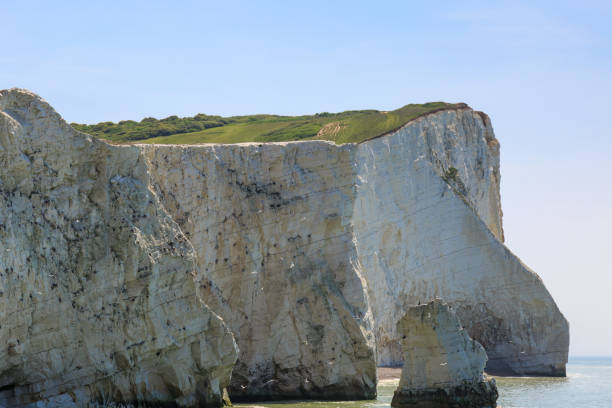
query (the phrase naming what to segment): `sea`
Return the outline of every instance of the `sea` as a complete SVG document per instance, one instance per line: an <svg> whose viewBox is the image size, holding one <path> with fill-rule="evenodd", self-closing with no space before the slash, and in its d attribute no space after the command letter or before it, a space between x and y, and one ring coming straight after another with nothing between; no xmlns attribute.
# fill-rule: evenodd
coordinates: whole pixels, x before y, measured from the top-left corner
<svg viewBox="0 0 612 408"><path fill-rule="evenodd" d="M567 366L567 377L563 378L521 377L495 377L499 392L498 407L503 408L612 408L612 357L571 357ZM368 401L346 401L340 402L318 401L291 401L249 404L235 404L234 406L246 408L388 408L399 380L394 379L380 381L378 387L378 399Z"/></svg>

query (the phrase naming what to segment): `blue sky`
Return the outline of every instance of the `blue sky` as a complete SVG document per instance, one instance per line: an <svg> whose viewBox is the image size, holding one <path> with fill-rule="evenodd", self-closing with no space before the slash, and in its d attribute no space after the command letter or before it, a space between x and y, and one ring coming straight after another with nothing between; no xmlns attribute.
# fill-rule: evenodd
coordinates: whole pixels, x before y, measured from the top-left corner
<svg viewBox="0 0 612 408"><path fill-rule="evenodd" d="M612 214L612 131L610 126L612 86L612 4L607 2L348 2L140 2L6 2L2 7L0 70L0 89L15 86L31 89L49 101L70 122L91 122L202 113L228 115L260 113L297 114L367 108L393 109L412 102L463 101L491 116L502 150L502 198L507 244L542 277L571 324L571 352L575 355L612 354L612 309L608 302L612 288Z"/></svg>

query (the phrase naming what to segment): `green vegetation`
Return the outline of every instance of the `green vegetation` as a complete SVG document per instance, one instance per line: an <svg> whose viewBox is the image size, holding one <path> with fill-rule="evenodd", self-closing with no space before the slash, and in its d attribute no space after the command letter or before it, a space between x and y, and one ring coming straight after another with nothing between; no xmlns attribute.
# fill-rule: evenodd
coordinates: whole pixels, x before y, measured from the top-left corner
<svg viewBox="0 0 612 408"><path fill-rule="evenodd" d="M174 115L164 119L146 118L139 122L128 120L116 123L106 122L90 125L71 123L75 129L112 142L123 143L129 142L171 144L266 142L306 140L330 140L338 144L353 142L357 143L380 136L399 128L408 122L420 116L441 110L461 108L467 106L463 104L450 104L442 102L433 102L422 104L411 104L390 112L373 110L347 111L339 113L319 113L314 115L296 116L258 115L226 117L199 114L193 117L180 118Z"/></svg>
<svg viewBox="0 0 612 408"><path fill-rule="evenodd" d="M450 180L455 181L458 173L458 171L456 168L452 167L450 167L445 173L445 180Z"/></svg>
<svg viewBox="0 0 612 408"><path fill-rule="evenodd" d="M459 176L457 168L451 167L447 170L446 170L442 176L442 179L457 193L463 196L467 195L467 189L465 185Z"/></svg>

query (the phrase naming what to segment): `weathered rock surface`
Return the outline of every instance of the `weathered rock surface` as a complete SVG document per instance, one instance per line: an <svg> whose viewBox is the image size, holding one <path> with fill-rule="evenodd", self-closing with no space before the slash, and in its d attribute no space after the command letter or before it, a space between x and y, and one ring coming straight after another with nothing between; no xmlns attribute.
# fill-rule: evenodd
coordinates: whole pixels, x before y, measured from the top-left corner
<svg viewBox="0 0 612 408"><path fill-rule="evenodd" d="M0 406L81 406L91 400L122 401L143 401L163 404L220 406L223 388L228 385L237 353L233 336L221 319L198 299L194 282L196 267L193 248L178 226L167 213L152 190L142 151L134 147L114 147L72 130L47 103L26 90L0 91Z"/></svg>
<svg viewBox="0 0 612 408"><path fill-rule="evenodd" d="M194 383L208 377L216 399L227 380L235 350L224 321L234 334L240 350L229 389L233 399L303 398L369 399L375 395L375 348L381 365L403 363L395 324L407 306L440 295L455 307L470 334L489 351L489 369L514 374L563 374L567 357L568 325L539 278L504 247L499 194L499 150L488 117L468 108L440 112L417 119L392 134L360 144L336 145L321 141L263 144L179 146L146 145L112 146L71 130L45 102L23 90L2 91L0 190L3 196L0 249L17 255L1 259L0 340L21 342L0 352L0 395L31 394L31 400L78 386L93 395L106 386L123 398L141 398L159 387L161 397L181 402L198 397ZM63 385L51 382L72 375L80 380ZM184 357L199 347L202 362ZM117 303L123 312L118 316L109 305ZM35 308L40 298L52 306ZM127 360L129 379L114 373L124 372Z"/></svg>
<svg viewBox="0 0 612 408"><path fill-rule="evenodd" d="M404 363L398 388L395 392L391 405L396 408L405 407L432 408L474 408L495 407L498 394L494 379L487 379L483 372L487 359L486 351L479 343L471 339L462 326L452 308L437 299L426 304L410 307L397 324L397 331L402 336L400 342L404 359Z"/></svg>
<svg viewBox="0 0 612 408"><path fill-rule="evenodd" d="M538 276L526 267L504 246L499 193L499 146L487 116L467 108L424 116L392 134L357 145L338 146L325 142L184 146L143 146L155 183L166 208L189 236L197 252L199 269L210 274L230 306L219 312L236 333L241 352L233 381L234 395L270 395L272 384L295 383L293 375L285 376L287 360L296 366L313 361L294 346L290 359L276 352L276 344L287 344L287 338L304 339L292 322L296 301L304 297L287 288L286 282L296 282L297 287L308 288L318 284L319 275L304 271L321 271L351 305L349 315L359 320L358 326L367 331L371 325L366 297L373 314L379 365L401 365L402 361L395 325L407 305L440 295L456 306L471 335L483 344L490 355L487 369L498 374L563 375L568 351L568 325ZM337 348L335 344L314 361L331 361ZM283 395L300 397L307 391L282 388ZM274 335L274 341L269 341L270 328L280 326L290 329ZM282 303L284 313L274 313ZM294 344L306 344L301 340L293 340Z"/></svg>
<svg viewBox="0 0 612 408"><path fill-rule="evenodd" d="M230 394L233 400L298 398L349 399L368 399L376 396L376 373L373 328L365 281L356 263L351 220L353 195L353 147L321 142L304 143L191 146L142 146L162 201L194 245L200 271L210 276L225 301L216 308L235 333L240 350L239 359L233 373ZM201 287L205 298L212 287L205 283Z"/></svg>
<svg viewBox="0 0 612 408"><path fill-rule="evenodd" d="M531 375L564 375L569 343L568 324L538 276L505 247L501 241L501 213L499 201L499 164L498 145L487 117L469 110L443 112L422 118L392 134L357 146L357 180L353 227L359 262L368 283L369 296L375 321L379 365L401 365L402 359L395 326L406 307L438 296L453 305L470 335L486 348L488 356L487 371L494 374Z"/></svg>

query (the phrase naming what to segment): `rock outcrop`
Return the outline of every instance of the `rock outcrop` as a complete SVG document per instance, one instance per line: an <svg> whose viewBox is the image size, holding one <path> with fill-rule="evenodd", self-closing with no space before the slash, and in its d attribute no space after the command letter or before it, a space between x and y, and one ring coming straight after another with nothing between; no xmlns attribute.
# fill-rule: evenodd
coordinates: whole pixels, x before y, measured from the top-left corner
<svg viewBox="0 0 612 408"><path fill-rule="evenodd" d="M121 399L155 398L182 403L196 398L218 401L221 388L227 384L235 352L231 331L240 349L229 388L232 399L315 398L338 399L372 398L376 391L375 355L379 364L396 365L403 363L395 325L407 306L439 295L453 305L471 336L481 343L489 354L488 370L516 374L563 374L567 358L568 326L540 279L503 245L499 182L499 150L488 117L465 107L424 116L385 136L359 144L336 145L322 141L258 144L174 146L154 145L114 146L73 131L46 102L24 90L1 91L0 164L1 217L0 250L14 255L0 258L0 339L10 346L0 350L0 396L21 395L20 403L77 389L95 397L105 388Z"/></svg>
<svg viewBox="0 0 612 408"><path fill-rule="evenodd" d="M487 379L483 372L487 358L484 348L477 342L471 339L461 325L454 311L446 304L437 299L425 304L411 307L397 324L397 331L402 336L400 341L404 360L399 386L395 392L391 405L395 408L409 407L417 408L495 408L498 394L494 379Z"/></svg>
<svg viewBox="0 0 612 408"><path fill-rule="evenodd" d="M222 320L198 298L194 281L196 266L193 248L178 226L163 208L151 186L141 149L134 147L115 147L74 131L43 101L26 90L0 91L0 406L10 407L31 406L82 406L90 401L142 401L163 405L194 406L221 406L224 387L228 386L237 353L233 336Z"/></svg>

